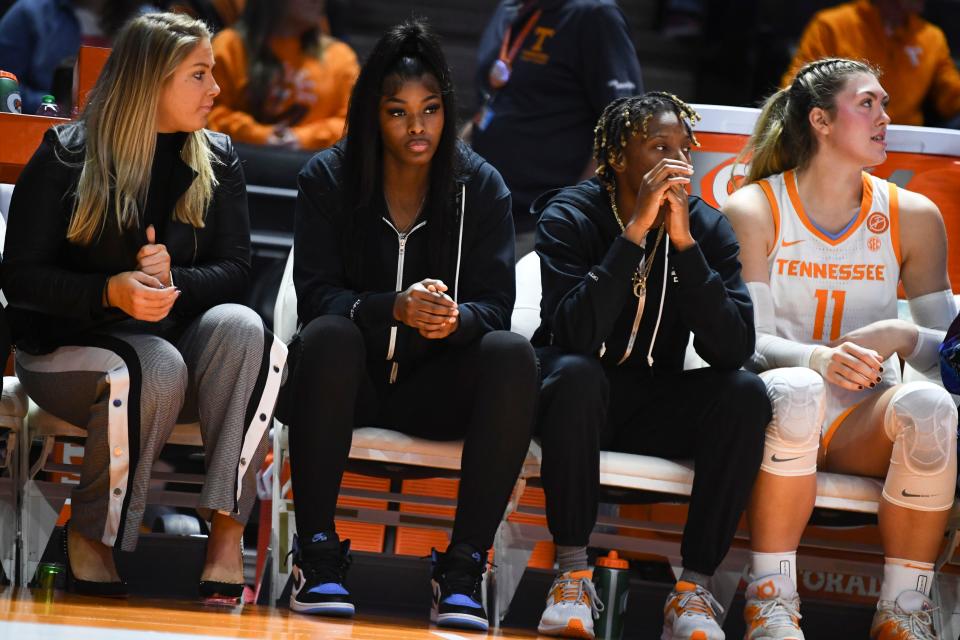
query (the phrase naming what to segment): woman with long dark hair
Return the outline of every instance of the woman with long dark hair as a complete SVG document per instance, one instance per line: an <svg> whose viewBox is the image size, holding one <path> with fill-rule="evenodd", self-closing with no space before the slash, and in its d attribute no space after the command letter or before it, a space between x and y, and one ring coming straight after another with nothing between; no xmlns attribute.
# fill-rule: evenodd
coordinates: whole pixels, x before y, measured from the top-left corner
<svg viewBox="0 0 960 640"><path fill-rule="evenodd" d="M377 424L433 440L464 439L458 507L450 545L445 553L434 553L432 618L440 625L487 629L487 620L480 598L480 582L490 547L529 444L538 383L534 353L528 341L507 331L514 300L514 243L510 194L496 170L456 140L454 96L450 72L437 40L421 22L408 22L392 29L380 39L361 71L352 95L346 139L314 157L301 172L296 213L294 275L301 329L291 346L298 362L291 380L289 416L293 480L299 538L295 545L291 609L305 613L352 616L354 608L344 583L350 541L340 541L333 523L337 497L355 426Z"/></svg>
<svg viewBox="0 0 960 640"><path fill-rule="evenodd" d="M323 0L248 0L241 18L235 27L223 30L214 38L213 45L216 63L214 74L222 90L210 115L210 128L229 134L235 141L300 149L317 150L328 147L340 138L343 131L350 93L358 72L356 56L349 46L323 33L321 29L325 4Z"/></svg>
<svg viewBox="0 0 960 640"><path fill-rule="evenodd" d="M69 588L95 596L126 594L113 560L114 547L132 552L138 539L152 466L178 420L199 422L205 449L206 480L198 501L202 516L213 521L199 590L203 597L237 600L243 591L242 533L256 497L256 474L265 455L269 422L277 396L286 351L252 310L239 304L248 285L250 242L244 180L239 161L228 137L203 129L218 88L210 73L214 61L205 24L182 15L166 13L139 16L121 30L80 120L51 129L20 176L11 201L2 276L16 352L16 373L33 401L49 413L87 429L80 483L72 491L72 518L63 536Z"/></svg>

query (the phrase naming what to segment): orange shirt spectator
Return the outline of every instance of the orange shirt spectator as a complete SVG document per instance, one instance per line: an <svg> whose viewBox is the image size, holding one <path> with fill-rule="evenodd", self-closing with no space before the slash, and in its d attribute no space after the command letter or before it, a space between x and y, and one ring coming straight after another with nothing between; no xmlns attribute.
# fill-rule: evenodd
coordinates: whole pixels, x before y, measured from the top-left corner
<svg viewBox="0 0 960 640"><path fill-rule="evenodd" d="M881 82L890 95L890 102L887 110L894 124L923 125L923 105L928 101L946 121L960 115L960 73L952 59L944 33L937 27L919 16L923 3L915 0L858 0L818 12L805 29L797 52L781 83L786 86L792 79L797 69L807 62L824 57L841 57L864 60L880 68L882 73Z"/></svg>
<svg viewBox="0 0 960 640"><path fill-rule="evenodd" d="M251 78L251 63L242 20L238 27L223 30L212 40L216 64L213 74L222 90L209 117L210 128L230 135L236 141L260 144L270 144L297 149L317 150L330 146L340 138L343 132L350 93L359 71L356 55L348 45L312 30L300 35L286 34L264 39L273 59L273 71L266 67L270 80L257 88ZM305 47L303 43L309 41L316 33L316 47Z"/></svg>

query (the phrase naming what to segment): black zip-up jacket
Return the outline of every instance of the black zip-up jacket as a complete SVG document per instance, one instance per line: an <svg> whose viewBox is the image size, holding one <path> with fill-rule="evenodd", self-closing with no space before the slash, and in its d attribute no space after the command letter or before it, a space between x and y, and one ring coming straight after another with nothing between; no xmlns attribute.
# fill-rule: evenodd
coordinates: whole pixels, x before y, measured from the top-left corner
<svg viewBox="0 0 960 640"><path fill-rule="evenodd" d="M120 230L111 212L100 233L87 247L67 242L66 229L75 206L75 195L85 154L86 128L82 121L55 127L48 131L17 182L11 201L3 262L0 271L14 341L18 347L32 353L47 353L98 328L131 318L117 308L103 308L101 299L109 276L135 269L137 252L146 242L146 225L143 215L136 229ZM172 330L182 329L200 313L218 304L242 301L248 285L250 264L250 236L245 184L240 162L227 135L205 131L216 160L212 166L219 183L204 218L205 226L199 229L171 218L174 205L195 179L195 172L174 153L161 193L152 188L144 215L148 220L166 217L156 241L165 245L171 257L172 281L182 292L164 323Z"/></svg>
<svg viewBox="0 0 960 640"><path fill-rule="evenodd" d="M298 303L298 322L302 327L320 315L337 315L353 319L364 335L368 361L387 371L396 363L395 374L401 375L416 363L452 345L464 345L491 331L509 329L515 294L514 228L511 213L511 196L497 170L466 146L458 143L457 201L445 209L451 232L440 249L449 258L439 274L431 271L429 251L439 250L430 246L428 228L435 221L419 218L408 233L400 234L392 225L381 191L372 197L372 211L364 211L372 220L364 246L362 274L353 274L347 263L351 249L349 216L361 216L360 210L348 211L344 203L343 150L339 144L315 155L299 174L299 194L295 214L294 279ZM445 340L429 340L392 317L396 293L428 277L442 279L449 288L447 293L459 303L460 327Z"/></svg>
<svg viewBox="0 0 960 640"><path fill-rule="evenodd" d="M623 238L604 187L595 178L569 188L544 194L533 207L541 211L536 236L536 251L540 255L543 293L541 308L541 326L533 340L538 345L555 344L568 351L597 356L603 348L602 363L615 367L625 353L638 305L633 292L632 277L646 250ZM683 252L675 250L664 235L647 282L646 302L632 353L622 366L643 369L681 371L691 331L698 354L712 366L729 369L740 368L753 352L755 337L752 304L741 274L738 242L726 217L694 195L689 199L690 229L696 244ZM664 292L664 248L668 246L668 270ZM651 250L657 234L651 231L646 238Z"/></svg>

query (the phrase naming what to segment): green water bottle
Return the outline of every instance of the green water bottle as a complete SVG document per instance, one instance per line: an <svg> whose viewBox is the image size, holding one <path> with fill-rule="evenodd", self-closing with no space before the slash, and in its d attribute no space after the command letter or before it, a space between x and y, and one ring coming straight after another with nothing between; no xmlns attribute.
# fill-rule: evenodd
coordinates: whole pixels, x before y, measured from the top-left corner
<svg viewBox="0 0 960 640"><path fill-rule="evenodd" d="M13 74L6 71L0 70L0 112L18 113L22 112L21 106L22 104L17 77Z"/></svg>
<svg viewBox="0 0 960 640"><path fill-rule="evenodd" d="M610 551L608 555L597 559L593 577L599 600L605 604L595 627L595 633L597 640L619 640L623 637L624 619L629 591L629 566L628 561L619 557L617 551Z"/></svg>
<svg viewBox="0 0 960 640"><path fill-rule="evenodd" d="M37 585L39 589L46 591L51 591L62 587L62 576L65 575L64 566L59 563L46 562L39 565L37 573Z"/></svg>

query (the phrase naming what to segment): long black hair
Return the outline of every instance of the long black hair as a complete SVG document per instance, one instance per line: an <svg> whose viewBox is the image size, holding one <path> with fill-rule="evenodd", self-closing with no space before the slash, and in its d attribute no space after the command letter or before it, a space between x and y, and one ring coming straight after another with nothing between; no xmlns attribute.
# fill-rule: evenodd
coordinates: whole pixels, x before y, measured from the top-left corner
<svg viewBox="0 0 960 640"><path fill-rule="evenodd" d="M429 220L428 233L432 269L441 269L446 265L448 240L457 221L456 183L460 165L457 143L455 96L451 72L437 38L423 19L412 19L391 28L379 40L362 67L352 92L347 118L343 172L345 184L344 205L354 214L348 216L355 241L361 245L369 225L379 214L372 205L380 202L384 153L379 120L380 99L404 81L425 78L436 80L443 105L444 123L439 141L430 165L428 190L423 210L424 219Z"/></svg>
<svg viewBox="0 0 960 640"><path fill-rule="evenodd" d="M248 81L246 93L244 97L246 109L257 121L272 125L278 118L265 112L272 87L282 80L283 66L270 47L269 42L286 17L290 7L290 0L247 0L241 17L236 27L246 50ZM301 48L309 55L317 55L321 47L321 29L319 25L300 35Z"/></svg>

